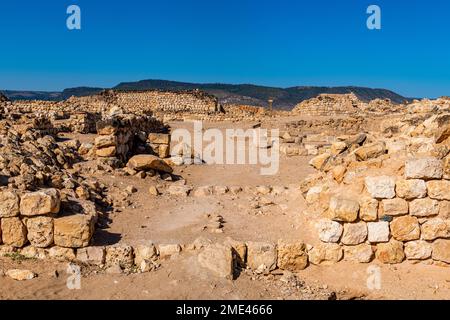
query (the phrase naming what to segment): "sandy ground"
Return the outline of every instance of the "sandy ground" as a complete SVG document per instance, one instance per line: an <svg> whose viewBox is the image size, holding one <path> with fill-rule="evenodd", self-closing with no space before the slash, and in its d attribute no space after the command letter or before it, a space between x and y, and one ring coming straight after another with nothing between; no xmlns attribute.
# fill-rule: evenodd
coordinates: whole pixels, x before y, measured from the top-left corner
<svg viewBox="0 0 450 320"><path fill-rule="evenodd" d="M0 276L0 299L239 299L349 299L353 298L376 299L450 299L450 269L433 265L404 263L397 266L353 264L342 262L332 266L312 266L297 274L298 282L292 280L286 281L286 277L279 274L256 276L248 272L242 272L234 281L219 279L198 265L196 257L188 252L168 260L163 261L159 270L142 274L121 275L87 272L83 276L81 290L69 290L66 285L66 264L28 260L19 262L6 258L0 258L0 271L15 268L32 270L40 275L35 279L25 282L17 282L5 276ZM120 243L133 245L150 241L159 244L179 243L188 244L201 237L216 242L221 242L228 238L245 241L268 241L275 242L280 239L304 241L308 243L315 243L317 239L305 214L305 201L296 186L310 173L315 172L308 165L309 157L281 158L279 174L272 176L260 176L258 165L205 165L176 167L175 174L182 176L188 186L197 187L206 185L239 186L245 190L237 195L228 194L220 196L196 197L180 197L168 195L165 191L167 186L175 182L166 182L153 178L142 179L115 174L94 174L96 178L108 186L111 192L120 192L131 185L139 190L129 197L130 205L117 212L110 213L105 228L97 231L94 237L94 244L103 245ZM282 194L263 196L273 203L253 210L250 204L268 200L256 195L251 190L260 185L281 186L287 188ZM218 214L224 217L223 233L213 233L203 229L208 223L207 214ZM373 290L368 289L367 282L370 272L369 265L380 269L380 287ZM148 190L150 186L159 186L164 194L158 197L150 196ZM92 141L94 135L82 136L83 142Z"/></svg>

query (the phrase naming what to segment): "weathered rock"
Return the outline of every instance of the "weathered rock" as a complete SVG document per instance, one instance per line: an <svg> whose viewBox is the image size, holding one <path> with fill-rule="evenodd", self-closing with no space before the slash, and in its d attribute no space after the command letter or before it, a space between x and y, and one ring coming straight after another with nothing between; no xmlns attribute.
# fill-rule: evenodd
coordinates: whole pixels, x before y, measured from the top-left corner
<svg viewBox="0 0 450 320"><path fill-rule="evenodd" d="M6 271L6 275L8 276L14 280L19 281L23 281L30 280L34 279L37 275L33 272L29 270L25 270L14 269Z"/></svg>
<svg viewBox="0 0 450 320"><path fill-rule="evenodd" d="M335 166L331 171L333 178L339 183L341 183L343 181L345 174L347 170L345 166L339 165L337 166Z"/></svg>
<svg viewBox="0 0 450 320"><path fill-rule="evenodd" d="M389 222L381 221L379 222L371 222L367 223L368 231L368 239L370 243L374 243L387 242L389 241L390 231L389 226Z"/></svg>
<svg viewBox="0 0 450 320"><path fill-rule="evenodd" d="M412 159L406 161L405 168L405 177L408 179L422 179L426 180L435 179L441 179L443 175L443 164L441 160L431 157L426 158Z"/></svg>
<svg viewBox="0 0 450 320"><path fill-rule="evenodd" d="M450 181L446 180L436 180L434 181L428 181L426 185L427 187L429 197L433 199L440 200L449 200L450 202Z"/></svg>
<svg viewBox="0 0 450 320"><path fill-rule="evenodd" d="M331 154L335 156L339 155L347 149L347 145L346 143L341 141L337 141L331 145Z"/></svg>
<svg viewBox="0 0 450 320"><path fill-rule="evenodd" d="M358 160L362 161L366 161L373 158L376 158L386 153L386 148L385 144L381 142L377 142L377 143L368 144L361 147L355 150L354 152Z"/></svg>
<svg viewBox="0 0 450 320"><path fill-rule="evenodd" d="M359 204L357 201L346 199L339 197L332 197L330 201L329 210L330 216L332 220L346 222L353 222L358 219L359 208Z"/></svg>
<svg viewBox="0 0 450 320"><path fill-rule="evenodd" d="M150 133L148 137L149 142L153 144L170 144L170 134L154 133Z"/></svg>
<svg viewBox="0 0 450 320"><path fill-rule="evenodd" d="M381 243L377 245L376 258L381 262L385 264L397 264L402 262L405 258L405 254L403 250L403 243L395 240L391 240L390 242L386 243Z"/></svg>
<svg viewBox="0 0 450 320"><path fill-rule="evenodd" d="M440 239L442 240L438 240L433 243L433 251L432 256L433 260L444 262L448 264L450 264L450 240L444 240Z"/></svg>
<svg viewBox="0 0 450 320"><path fill-rule="evenodd" d="M309 164L318 170L322 170L324 168L331 157L331 154L327 153L323 153L323 154L317 156L310 160Z"/></svg>
<svg viewBox="0 0 450 320"><path fill-rule="evenodd" d="M53 244L54 234L53 219L49 217L36 217L27 219L26 224L28 232L27 237L31 244L32 245L38 248L44 248L48 247Z"/></svg>
<svg viewBox="0 0 450 320"><path fill-rule="evenodd" d="M425 241L411 241L406 243L404 249L406 257L409 260L425 260L429 258L431 258L432 252L432 244L429 243Z"/></svg>
<svg viewBox="0 0 450 320"><path fill-rule="evenodd" d="M155 186L150 186L149 189L149 194L153 196L158 196L160 194L158 188Z"/></svg>
<svg viewBox="0 0 450 320"><path fill-rule="evenodd" d="M178 244L171 244L161 245L161 243L158 247L158 250L160 258L165 258L170 257L174 255L179 254L181 251L181 246Z"/></svg>
<svg viewBox="0 0 450 320"><path fill-rule="evenodd" d="M268 271L276 269L277 265L277 252L275 244L270 243L252 242L247 242L247 264L251 269L256 270L263 268Z"/></svg>
<svg viewBox="0 0 450 320"><path fill-rule="evenodd" d="M14 217L19 215L19 197L16 192L12 191L6 190L4 191L0 191L0 218L7 218Z"/></svg>
<svg viewBox="0 0 450 320"><path fill-rule="evenodd" d="M427 198L423 198L425 199L416 199L409 203L409 211L412 216L421 217L426 217L438 215L440 210L438 201Z"/></svg>
<svg viewBox="0 0 450 320"><path fill-rule="evenodd" d="M378 208L379 204L378 200L370 198L371 197L365 197L360 199L360 211L359 215L361 220L368 222L370 222L377 221L378 217Z"/></svg>
<svg viewBox="0 0 450 320"><path fill-rule="evenodd" d="M368 233L367 226L365 222L360 222L356 223L352 223L344 224L344 230L341 242L346 245L357 245L363 243L367 238Z"/></svg>
<svg viewBox="0 0 450 320"><path fill-rule="evenodd" d="M127 166L132 169L138 171L154 169L153 170L169 173L172 173L173 169L164 161L158 157L151 155L141 154L143 155L137 155L132 157L128 162Z"/></svg>
<svg viewBox="0 0 450 320"><path fill-rule="evenodd" d="M24 194L21 198L20 205L20 211L21 215L26 216L34 216L41 215L54 214L59 213L60 207L60 194L58 190L54 189L48 189L40 191L31 193Z"/></svg>
<svg viewBox="0 0 450 320"><path fill-rule="evenodd" d="M361 263L368 263L372 261L374 254L371 245L365 244L359 244L361 245L351 246L344 246L344 259L348 261L356 262Z"/></svg>
<svg viewBox="0 0 450 320"><path fill-rule="evenodd" d="M229 245L232 247L233 255L233 259L237 266L245 267L247 259L247 246L245 242L243 242L231 239L232 238L227 238L224 243L225 245Z"/></svg>
<svg viewBox="0 0 450 320"><path fill-rule="evenodd" d="M4 244L9 245L13 247L20 248L24 246L27 242L27 230L23 222L17 217L13 217L11 218L5 218L1 219L2 238Z"/></svg>
<svg viewBox="0 0 450 320"><path fill-rule="evenodd" d="M76 257L77 261L84 263L84 264L100 266L104 264L105 263L106 253L105 247L87 247L85 248L81 248L77 249L77 252Z"/></svg>
<svg viewBox="0 0 450 320"><path fill-rule="evenodd" d="M208 269L218 276L224 278L232 279L234 270L232 248L228 245L224 245L217 244L206 247L198 256L199 264L203 267Z"/></svg>
<svg viewBox="0 0 450 320"><path fill-rule="evenodd" d="M365 185L372 198L381 199L391 199L395 197L395 178L387 176L379 176L375 177L365 177Z"/></svg>
<svg viewBox="0 0 450 320"><path fill-rule="evenodd" d="M191 187L183 185L171 185L168 189L168 193L173 196L178 196L187 197L190 193L192 189Z"/></svg>
<svg viewBox="0 0 450 320"><path fill-rule="evenodd" d="M440 143L444 142L446 140L450 137L450 124L447 124L439 128L438 129L435 134L435 143L439 144Z"/></svg>
<svg viewBox="0 0 450 320"><path fill-rule="evenodd" d="M134 263L134 252L132 246L123 245L117 246L107 247L106 254L105 263L107 267L118 266L122 269L129 270L133 267Z"/></svg>
<svg viewBox="0 0 450 320"><path fill-rule="evenodd" d="M334 221L327 219L320 219L316 224L316 228L318 231L320 240L324 242L333 243L337 243L342 235L343 231L343 228L341 224L335 221Z"/></svg>
<svg viewBox="0 0 450 320"><path fill-rule="evenodd" d="M97 136L95 139L95 146L99 149L118 145L117 144L117 137L113 135L100 135L102 136Z"/></svg>
<svg viewBox="0 0 450 320"><path fill-rule="evenodd" d="M450 219L450 201L441 201L439 204L439 216L444 219Z"/></svg>
<svg viewBox="0 0 450 320"><path fill-rule="evenodd" d="M436 219L431 219L427 221L421 225L422 235L422 239L425 240L431 241L440 238L450 238L450 220L445 220L438 218L434 218Z"/></svg>
<svg viewBox="0 0 450 320"><path fill-rule="evenodd" d="M402 179L397 181L396 186L396 192L398 197L408 200L414 200L412 199L422 198L426 197L427 193L427 186L424 180L412 179L414 180L406 180Z"/></svg>
<svg viewBox="0 0 450 320"><path fill-rule="evenodd" d="M418 240L420 237L420 226L417 218L410 216L399 217L394 219L390 224L392 236L397 240L401 241L405 241Z"/></svg>
<svg viewBox="0 0 450 320"><path fill-rule="evenodd" d="M202 197L209 196L213 195L214 190L213 186L200 186L194 190L193 195L196 197Z"/></svg>
<svg viewBox="0 0 450 320"><path fill-rule="evenodd" d="M318 265L322 264L327 265L333 264L338 262L342 259L343 255L343 250L341 246L337 244L331 243L322 243L312 248L308 253L309 260L311 264Z"/></svg>
<svg viewBox="0 0 450 320"><path fill-rule="evenodd" d="M73 261L77 258L76 257L74 249L70 248L66 248L55 246L51 248L50 248L48 252L50 258L60 261Z"/></svg>
<svg viewBox="0 0 450 320"><path fill-rule="evenodd" d="M294 272L302 270L306 268L308 263L308 256L305 250L305 243L289 243L279 239L277 248L278 250L278 257L277 264L280 269L289 271Z"/></svg>
<svg viewBox="0 0 450 320"><path fill-rule="evenodd" d="M88 246L93 235L95 226L95 220L93 216L81 214L74 215L57 218L54 221L54 242L57 246L69 248L80 248Z"/></svg>
<svg viewBox="0 0 450 320"><path fill-rule="evenodd" d="M38 259L42 260L44 259L48 259L49 255L47 250L43 248L39 248L32 246L26 246L20 250L20 254L27 258L32 259Z"/></svg>
<svg viewBox="0 0 450 320"><path fill-rule="evenodd" d="M112 147L107 147L99 149L96 149L95 152L97 156L103 158L107 158L116 156L117 152L117 150L116 146L110 146Z"/></svg>
<svg viewBox="0 0 450 320"><path fill-rule="evenodd" d="M397 216L404 215L408 214L409 210L408 202L403 199L399 198L395 198L393 199L386 199L382 200L382 204L383 214L389 216Z"/></svg>
<svg viewBox="0 0 450 320"><path fill-rule="evenodd" d="M135 261L135 265L140 266L143 261L155 259L157 256L157 251L155 245L151 243L147 244L142 244L134 247Z"/></svg>

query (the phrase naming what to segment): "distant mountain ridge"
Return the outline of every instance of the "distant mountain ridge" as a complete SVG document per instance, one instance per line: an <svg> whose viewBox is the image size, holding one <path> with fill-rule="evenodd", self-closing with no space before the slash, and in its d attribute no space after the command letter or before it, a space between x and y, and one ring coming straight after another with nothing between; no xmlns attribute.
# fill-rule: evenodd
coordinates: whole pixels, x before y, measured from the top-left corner
<svg viewBox="0 0 450 320"><path fill-rule="evenodd" d="M248 84L239 84L235 85L231 84L209 83L204 84L161 80L143 80L135 82L123 82L112 88L115 90L154 90L154 89L175 91L199 89L208 93L217 96L221 104L241 104L261 106L267 106L269 99L274 99L274 108L291 110L299 102L313 98L321 94L344 94L353 92L358 98L364 101L369 101L375 99L389 99L395 103L401 103L411 100L392 91L384 89L376 89L352 86L332 87L301 86L286 88L282 88L263 86ZM6 91L3 92L9 99L14 100L32 99L41 100L63 100L73 96L86 96L98 93L104 88L78 87L76 88L68 88L61 92Z"/></svg>

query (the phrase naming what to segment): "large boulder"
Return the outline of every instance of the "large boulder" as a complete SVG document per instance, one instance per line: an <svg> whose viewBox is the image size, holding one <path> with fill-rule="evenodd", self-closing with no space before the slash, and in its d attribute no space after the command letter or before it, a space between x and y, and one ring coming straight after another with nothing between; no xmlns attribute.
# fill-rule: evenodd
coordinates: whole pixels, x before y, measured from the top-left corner
<svg viewBox="0 0 450 320"><path fill-rule="evenodd" d="M35 217L27 219L26 224L28 232L28 239L33 246L39 248L44 248L48 247L53 244L54 236L54 229L53 218L47 217Z"/></svg>
<svg viewBox="0 0 450 320"><path fill-rule="evenodd" d="M138 171L155 170L168 173L172 173L173 169L164 161L158 157L153 155L141 154L143 155L137 155L132 157L128 162L127 166L131 169Z"/></svg>
<svg viewBox="0 0 450 320"><path fill-rule="evenodd" d="M432 157L423 158L413 159L407 160L405 166L405 177L408 179L422 179L426 180L435 179L441 179L443 175L443 162L440 160Z"/></svg>
<svg viewBox="0 0 450 320"><path fill-rule="evenodd" d="M11 218L5 218L1 219L1 226L3 243L10 246L18 248L22 248L27 242L27 231L26 227L22 221L17 217L13 217Z"/></svg>
<svg viewBox="0 0 450 320"><path fill-rule="evenodd" d="M198 261L201 266L209 270L213 273L220 277L225 278L232 279L234 270L233 259L232 247L228 245L215 244L207 247L198 255Z"/></svg>
<svg viewBox="0 0 450 320"><path fill-rule="evenodd" d="M21 215L26 216L33 216L53 214L59 213L60 207L60 195L58 190L54 189L47 189L41 191L30 193L25 194L21 197L20 206L20 211Z"/></svg>
<svg viewBox="0 0 450 320"><path fill-rule="evenodd" d="M19 197L16 192L7 190L3 191L0 191L0 218L8 218L18 216L20 211L19 210Z"/></svg>

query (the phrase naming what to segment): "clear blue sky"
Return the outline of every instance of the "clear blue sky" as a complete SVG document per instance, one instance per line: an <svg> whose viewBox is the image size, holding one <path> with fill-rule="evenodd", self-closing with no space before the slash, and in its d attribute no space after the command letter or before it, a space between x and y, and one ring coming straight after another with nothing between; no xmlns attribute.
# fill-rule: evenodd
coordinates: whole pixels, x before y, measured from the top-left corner
<svg viewBox="0 0 450 320"><path fill-rule="evenodd" d="M450 95L450 1L444 0L270 0L56 0L5 0L0 3L0 89L57 90L80 85L108 87L123 81L131 81L151 78L197 82L251 83L283 87L299 85L356 85L391 89L404 95L413 97ZM366 10L369 4L379 4L382 10L382 31L371 31L366 28ZM72 4L80 5L82 12L82 31L69 31L66 27L66 8Z"/></svg>

